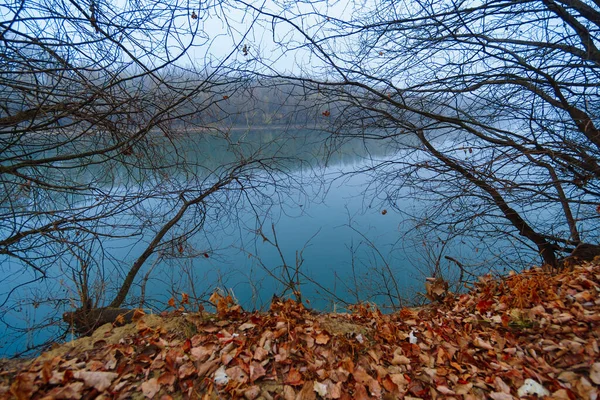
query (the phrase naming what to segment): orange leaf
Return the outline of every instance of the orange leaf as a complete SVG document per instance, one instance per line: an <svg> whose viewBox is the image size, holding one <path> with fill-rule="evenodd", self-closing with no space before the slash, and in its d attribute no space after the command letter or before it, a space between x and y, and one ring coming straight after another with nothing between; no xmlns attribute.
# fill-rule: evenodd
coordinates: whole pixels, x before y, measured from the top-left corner
<svg viewBox="0 0 600 400"><path fill-rule="evenodd" d="M117 316L113 324L114 325L123 325L125 322L123 314L121 314Z"/></svg>
<svg viewBox="0 0 600 400"><path fill-rule="evenodd" d="M171 307L175 308L176 306L175 299L172 297L171 297L168 302L168 305Z"/></svg>
<svg viewBox="0 0 600 400"><path fill-rule="evenodd" d="M492 305L493 305L493 301L491 300L480 300L476 306L477 311L481 312L479 313L484 313L489 310Z"/></svg>
<svg viewBox="0 0 600 400"><path fill-rule="evenodd" d="M330 339L330 336L325 333L320 333L316 336L315 340L317 344L319 344L323 345L328 343Z"/></svg>
<svg viewBox="0 0 600 400"><path fill-rule="evenodd" d="M19 373L10 387L10 392L19 400L24 400L32 398L33 393L38 390L38 386L34 384L35 378L34 374L25 373L20 375Z"/></svg>
<svg viewBox="0 0 600 400"><path fill-rule="evenodd" d="M306 382L300 391L297 395L295 400L314 400L316 399L316 395L314 391L314 384L311 380L311 382Z"/></svg>
<svg viewBox="0 0 600 400"><path fill-rule="evenodd" d="M370 397L367 393L365 386L359 383L355 383L355 389L353 398L356 400L368 400L371 398Z"/></svg>
<svg viewBox="0 0 600 400"><path fill-rule="evenodd" d="M189 295L185 293L182 293L182 297L181 304L189 304Z"/></svg>
<svg viewBox="0 0 600 400"><path fill-rule="evenodd" d="M163 374L158 377L157 382L158 384L165 385L173 385L175 382L176 378L174 374L169 372L164 372Z"/></svg>
<svg viewBox="0 0 600 400"><path fill-rule="evenodd" d="M191 340L188 338L187 338L184 343L182 347L182 350L186 353L188 353L191 349Z"/></svg>
<svg viewBox="0 0 600 400"><path fill-rule="evenodd" d="M355 380L360 383L363 384L368 384L373 378L361 367L359 367L355 369L355 370L352 374Z"/></svg>
<svg viewBox="0 0 600 400"><path fill-rule="evenodd" d="M141 309L137 308L139 309L135 309L133 314L132 319L133 321L137 321L141 319L145 314L145 312Z"/></svg>
<svg viewBox="0 0 600 400"><path fill-rule="evenodd" d="M294 386L298 385L302 385L304 382L300 373L300 372L293 367L291 367L289 372L287 376L284 381L285 384L294 385Z"/></svg>

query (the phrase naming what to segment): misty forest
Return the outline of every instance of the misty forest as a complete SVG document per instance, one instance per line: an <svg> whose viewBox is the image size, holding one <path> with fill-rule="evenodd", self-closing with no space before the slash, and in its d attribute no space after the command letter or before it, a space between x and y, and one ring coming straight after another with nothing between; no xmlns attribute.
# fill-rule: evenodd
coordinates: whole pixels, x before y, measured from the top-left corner
<svg viewBox="0 0 600 400"><path fill-rule="evenodd" d="M6 0L0 6L0 356L35 355L52 344L90 333L98 324L99 311L139 310L158 315L183 296L191 310L211 310L215 294L232 299L245 310L266 310L273 299L291 299L319 312L341 312L356 304L374 304L385 314L436 300L424 287L426 281L459 293L486 273L502 276L536 266L554 275L600 254L600 4L598 0L371 0L360 1L128 0Z"/></svg>

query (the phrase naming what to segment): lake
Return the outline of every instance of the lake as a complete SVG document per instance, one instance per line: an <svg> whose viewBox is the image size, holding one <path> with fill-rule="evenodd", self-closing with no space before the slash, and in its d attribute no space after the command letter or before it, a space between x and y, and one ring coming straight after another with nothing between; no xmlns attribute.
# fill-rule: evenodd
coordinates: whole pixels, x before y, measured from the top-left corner
<svg viewBox="0 0 600 400"><path fill-rule="evenodd" d="M212 182L224 166L254 155L282 158L284 167L275 171L254 171L253 180L261 183L258 191L217 193L201 210L191 211L164 240L173 239L147 260L137 276L126 305L133 308L140 304L150 313L169 309L167 303L170 298L180 299L183 292L190 296L192 311L200 305L208 306L207 299L215 290L231 294L246 310L267 309L273 295L294 296L284 282L296 281L306 306L322 311L342 311L345 305L365 301L373 302L385 311L396 309L418 298L440 242L435 239L425 242L402 211L418 212L420 204L403 198L401 205L373 188L369 168L373 163L402 156L402 151L382 141L366 145L360 140L349 141L339 145L326 141L323 133L298 129L276 130L233 130L225 136L199 132L182 134L169 151L156 150L157 157L149 157L145 168L131 170L118 165L93 164L84 168L72 168L67 164L56 166L55 174L69 174L72 181L93 183L94 194L47 200L54 207L71 208L80 207L86 214L102 213L114 206L101 223L94 222L94 230L102 234L88 237L84 233L70 239L77 245L53 258L46 279L41 279L14 259L0 258L2 273L2 355L11 355L65 330L60 318L63 312L79 307L77 287L73 282L82 279L77 273L85 265L90 293L98 306L107 306L127 271L163 224L175 214L180 195L190 196L201 187ZM456 256L472 247L468 242L445 250ZM32 201L21 206L25 209L42 206ZM186 234L186 239L178 241L175 237ZM40 256L45 250L35 248ZM104 197L98 200L100 189Z"/></svg>

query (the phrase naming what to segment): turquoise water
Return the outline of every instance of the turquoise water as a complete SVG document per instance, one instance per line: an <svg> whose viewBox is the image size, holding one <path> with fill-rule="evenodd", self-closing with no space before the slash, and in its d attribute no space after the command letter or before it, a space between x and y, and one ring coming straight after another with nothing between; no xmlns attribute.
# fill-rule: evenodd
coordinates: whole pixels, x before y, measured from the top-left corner
<svg viewBox="0 0 600 400"><path fill-rule="evenodd" d="M150 313L168 309L167 300L185 293L191 296L191 311L200 305L207 306L208 297L216 290L232 294L246 310L267 309L273 295L295 297L286 284L291 273L306 305L319 310L342 310L346 304L367 301L375 302L384 310L398 309L421 290L431 267L428 252L399 211L417 209L420 205L405 199L399 205L370 189L371 178L368 174L348 174L352 171L366 169L372 162L403 156L381 142L367 149L361 141L346 143L331 154L322 134L303 131L273 132L264 130L233 133L227 141L212 136L182 137L171 160L168 153L163 161L172 166L138 171L92 166L71 172L74 180L96 182L112 199L126 204L135 193L142 193L147 199L126 207L94 228L106 236L72 238L75 242L87 243L87 247L54 257L44 280L14 259L2 258L0 266L2 273L2 355L11 355L66 331L61 319L62 312L80 307L76 281L81 278L77 273L83 264L88 269L89 289L96 306L105 306L110 302L128 269L142 252L155 233L177 210L179 194L194 191L224 165L239 159L240 154L255 154L258 147L265 157L272 155L290 160L279 176L258 173L253 179L262 183L260 190L244 196L228 192L218 193L206 207L204 224L183 242L166 245L146 261L130 291L126 306L135 307L141 305ZM191 211L172 232L175 236L196 225L202 213ZM66 203L84 205L95 199L83 197ZM99 205L86 212L90 214L103 211ZM174 166L176 161L185 163L185 169ZM259 228L271 244L258 233ZM45 249L36 249L42 256Z"/></svg>

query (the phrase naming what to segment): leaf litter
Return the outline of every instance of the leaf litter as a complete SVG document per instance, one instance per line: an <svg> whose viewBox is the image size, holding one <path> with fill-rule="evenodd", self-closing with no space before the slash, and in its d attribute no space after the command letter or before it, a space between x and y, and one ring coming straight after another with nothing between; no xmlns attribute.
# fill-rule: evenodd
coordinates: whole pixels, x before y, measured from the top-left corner
<svg viewBox="0 0 600 400"><path fill-rule="evenodd" d="M291 300L274 299L268 312L246 312L229 297L216 293L210 298L217 308L217 314L173 312L138 317L136 322L122 327L102 326L93 335L61 346L30 362L0 364L0 399L235 399L300 400L333 399L514 399L519 398L598 399L600 392L600 264L598 259L553 275L538 268L501 278L481 277L466 294L448 295L425 307L384 314L370 304L354 305L349 313L318 314Z"/></svg>

